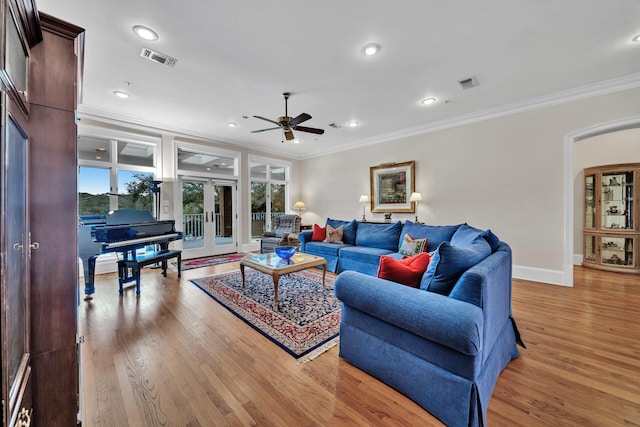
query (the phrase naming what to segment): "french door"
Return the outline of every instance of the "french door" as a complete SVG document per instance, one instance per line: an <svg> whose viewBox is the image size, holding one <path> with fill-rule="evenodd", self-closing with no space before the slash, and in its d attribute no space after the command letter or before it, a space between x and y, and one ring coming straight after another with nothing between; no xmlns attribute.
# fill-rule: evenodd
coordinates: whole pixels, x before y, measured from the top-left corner
<svg viewBox="0 0 640 427"><path fill-rule="evenodd" d="M237 185L235 181L226 181L183 177L181 181L182 193L183 231L183 258L192 258L237 252L237 215L236 211Z"/></svg>

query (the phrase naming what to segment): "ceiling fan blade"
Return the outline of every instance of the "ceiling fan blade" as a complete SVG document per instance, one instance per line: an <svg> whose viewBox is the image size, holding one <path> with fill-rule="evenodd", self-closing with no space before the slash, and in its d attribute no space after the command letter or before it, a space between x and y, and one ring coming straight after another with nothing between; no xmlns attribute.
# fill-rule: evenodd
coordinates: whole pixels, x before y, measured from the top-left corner
<svg viewBox="0 0 640 427"><path fill-rule="evenodd" d="M291 126L295 126L312 118L312 116L306 113L302 113L290 121L289 124Z"/></svg>
<svg viewBox="0 0 640 427"><path fill-rule="evenodd" d="M276 121L260 116L255 115L252 117L257 118L266 121L270 122L279 126L281 124Z"/></svg>
<svg viewBox="0 0 640 427"><path fill-rule="evenodd" d="M320 135L324 133L324 130L322 129L308 127L300 126L296 126L294 129L297 131L307 132L309 133L320 134Z"/></svg>
<svg viewBox="0 0 640 427"><path fill-rule="evenodd" d="M284 133L286 140L293 140L294 138L293 131L292 133L291 129L286 129L284 132Z"/></svg>
<svg viewBox="0 0 640 427"><path fill-rule="evenodd" d="M280 127L271 127L273 128L268 128L264 129L256 130L251 131L251 133L259 133L261 132L273 130L280 129Z"/></svg>

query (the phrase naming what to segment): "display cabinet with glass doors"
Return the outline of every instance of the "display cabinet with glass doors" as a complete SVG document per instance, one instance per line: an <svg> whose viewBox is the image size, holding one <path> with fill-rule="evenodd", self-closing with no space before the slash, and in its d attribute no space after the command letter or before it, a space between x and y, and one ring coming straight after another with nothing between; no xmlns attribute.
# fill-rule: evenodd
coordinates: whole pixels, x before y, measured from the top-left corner
<svg viewBox="0 0 640 427"><path fill-rule="evenodd" d="M636 183L640 176L640 164L624 164L588 168L584 170L585 183L584 218L584 239L583 266L621 272L640 273L640 260L638 254L638 246L640 235L640 231L638 227L638 189Z"/></svg>

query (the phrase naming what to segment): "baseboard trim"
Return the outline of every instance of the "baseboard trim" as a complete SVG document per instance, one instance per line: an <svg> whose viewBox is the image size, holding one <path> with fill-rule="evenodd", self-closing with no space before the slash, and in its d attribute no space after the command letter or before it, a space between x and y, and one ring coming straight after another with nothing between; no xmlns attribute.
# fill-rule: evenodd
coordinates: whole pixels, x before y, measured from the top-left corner
<svg viewBox="0 0 640 427"><path fill-rule="evenodd" d="M513 277L519 279L544 283L562 286L572 286L572 283L567 283L564 272L559 270L553 270L522 266L514 265L513 268Z"/></svg>

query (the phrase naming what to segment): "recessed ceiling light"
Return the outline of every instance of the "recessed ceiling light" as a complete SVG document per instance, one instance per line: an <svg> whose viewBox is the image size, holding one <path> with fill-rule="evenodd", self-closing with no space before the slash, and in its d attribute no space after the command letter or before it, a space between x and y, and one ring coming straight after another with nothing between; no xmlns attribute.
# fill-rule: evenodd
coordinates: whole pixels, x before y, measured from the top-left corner
<svg viewBox="0 0 640 427"><path fill-rule="evenodd" d="M351 121L347 123L347 126L350 127L356 127L360 125L361 124L357 121Z"/></svg>
<svg viewBox="0 0 640 427"><path fill-rule="evenodd" d="M292 142L296 144L299 144L300 142L300 140L296 138L297 139L293 139Z"/></svg>
<svg viewBox="0 0 640 427"><path fill-rule="evenodd" d="M379 44L375 43L371 43L366 45L362 48L362 53L367 56L371 56L376 54L380 51L381 47Z"/></svg>
<svg viewBox="0 0 640 427"><path fill-rule="evenodd" d="M639 34L635 36L632 40L632 42L640 42L640 34Z"/></svg>
<svg viewBox="0 0 640 427"><path fill-rule="evenodd" d="M158 34L153 30L147 27L141 25L137 25L132 28L134 33L140 37L145 40L152 41L158 40L159 38Z"/></svg>
<svg viewBox="0 0 640 427"><path fill-rule="evenodd" d="M229 122L228 121L227 126L233 128L238 126L238 124L234 122Z"/></svg>
<svg viewBox="0 0 640 427"><path fill-rule="evenodd" d="M97 160L101 160L103 158L100 156L95 156L96 161Z"/></svg>
<svg viewBox="0 0 640 427"><path fill-rule="evenodd" d="M107 149L103 147L100 147L96 149L96 151L101 152L106 152L107 150Z"/></svg>
<svg viewBox="0 0 640 427"><path fill-rule="evenodd" d="M123 91L116 90L118 91L114 91L113 94L118 97L124 99L129 98L132 96L128 93Z"/></svg>
<svg viewBox="0 0 640 427"><path fill-rule="evenodd" d="M422 105L429 105L433 104L437 101L436 98L432 97L427 97L429 98L425 98L420 101Z"/></svg>

